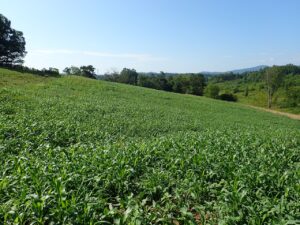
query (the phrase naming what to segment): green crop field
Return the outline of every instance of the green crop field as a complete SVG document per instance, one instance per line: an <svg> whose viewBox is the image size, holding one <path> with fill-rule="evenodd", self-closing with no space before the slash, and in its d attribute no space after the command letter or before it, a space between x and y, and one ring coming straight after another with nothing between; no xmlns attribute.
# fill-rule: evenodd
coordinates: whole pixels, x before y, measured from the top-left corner
<svg viewBox="0 0 300 225"><path fill-rule="evenodd" d="M242 105L200 97L165 92L73 76L58 78L42 77L0 69L0 224L181 224L296 224L300 219L300 121L252 109Z"/></svg>

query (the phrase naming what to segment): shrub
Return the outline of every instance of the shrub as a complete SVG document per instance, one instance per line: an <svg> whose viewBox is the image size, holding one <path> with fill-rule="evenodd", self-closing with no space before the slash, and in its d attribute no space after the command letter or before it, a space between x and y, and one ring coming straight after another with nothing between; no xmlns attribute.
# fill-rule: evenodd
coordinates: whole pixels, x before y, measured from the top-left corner
<svg viewBox="0 0 300 225"><path fill-rule="evenodd" d="M237 96L234 95L230 93L225 93L220 95L217 97L221 100L228 101L236 102L237 100Z"/></svg>
<svg viewBox="0 0 300 225"><path fill-rule="evenodd" d="M300 101L300 87L290 87L286 92L286 106L289 107L297 107L295 106L299 105Z"/></svg>
<svg viewBox="0 0 300 225"><path fill-rule="evenodd" d="M205 92L205 96L208 97L212 98L217 99L219 95L220 89L217 85L210 84L206 87Z"/></svg>
<svg viewBox="0 0 300 225"><path fill-rule="evenodd" d="M239 87L240 86L236 86L233 90L233 93L237 93L240 92Z"/></svg>

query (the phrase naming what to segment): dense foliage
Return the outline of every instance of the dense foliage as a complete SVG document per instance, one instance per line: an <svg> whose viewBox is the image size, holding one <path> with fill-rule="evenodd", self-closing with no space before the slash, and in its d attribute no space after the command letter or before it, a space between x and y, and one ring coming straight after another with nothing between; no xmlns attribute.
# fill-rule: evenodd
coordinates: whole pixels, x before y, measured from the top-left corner
<svg viewBox="0 0 300 225"><path fill-rule="evenodd" d="M124 68L121 72L118 78L118 82L124 83L127 84L136 85L137 83L138 78L138 74L135 69L132 69Z"/></svg>
<svg viewBox="0 0 300 225"><path fill-rule="evenodd" d="M216 99L218 98L220 90L219 86L213 84L209 84L205 90L205 96L208 97Z"/></svg>
<svg viewBox="0 0 300 225"><path fill-rule="evenodd" d="M300 196L299 190L300 168L300 122L271 114L250 109L240 105L199 97L151 90L134 86L92 80L74 76L58 78L35 76L0 69L0 223L5 224L253 224L293 224L300 216Z"/></svg>
<svg viewBox="0 0 300 225"><path fill-rule="evenodd" d="M6 17L1 14L0 15L0 65L4 66L18 64L22 64L23 62L23 58L26 54L25 47L26 42L22 32L16 30L11 27L11 23Z"/></svg>
<svg viewBox="0 0 300 225"><path fill-rule="evenodd" d="M216 75L218 76L209 77L208 81L208 85L217 85L220 89L220 94L233 94L237 97L238 101L248 104L264 107L268 106L276 109L290 111L296 113L300 113L300 92L298 91L300 87L300 67L290 64L285 66L274 66L255 72L249 72L241 74L234 74L232 73Z"/></svg>
<svg viewBox="0 0 300 225"><path fill-rule="evenodd" d="M173 92L180 93L198 95L202 96L204 91L205 85L205 77L201 74L195 74L191 73L185 74L168 75L163 72L159 74L149 74L137 73L134 69L130 69L124 68L119 75L117 72L115 72L99 77L103 80L117 82L140 86L144 87Z"/></svg>
<svg viewBox="0 0 300 225"><path fill-rule="evenodd" d="M237 97L234 95L230 93L222 93L224 94L220 94L218 97L218 99L226 101L236 102L237 101Z"/></svg>
<svg viewBox="0 0 300 225"><path fill-rule="evenodd" d="M86 66L77 67L75 66L67 67L62 71L67 75L75 75L82 76L93 79L96 79L95 68L91 65Z"/></svg>

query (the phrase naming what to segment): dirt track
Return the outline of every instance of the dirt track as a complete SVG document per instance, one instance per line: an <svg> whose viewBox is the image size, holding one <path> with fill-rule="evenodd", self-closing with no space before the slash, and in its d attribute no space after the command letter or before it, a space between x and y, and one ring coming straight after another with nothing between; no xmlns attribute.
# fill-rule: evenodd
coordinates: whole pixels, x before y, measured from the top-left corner
<svg viewBox="0 0 300 225"><path fill-rule="evenodd" d="M271 112L271 113L281 115L286 116L292 119L300 120L300 115L298 114L294 114L285 112L275 111L277 110L268 109L260 107L252 106L248 105L249 107L264 111Z"/></svg>

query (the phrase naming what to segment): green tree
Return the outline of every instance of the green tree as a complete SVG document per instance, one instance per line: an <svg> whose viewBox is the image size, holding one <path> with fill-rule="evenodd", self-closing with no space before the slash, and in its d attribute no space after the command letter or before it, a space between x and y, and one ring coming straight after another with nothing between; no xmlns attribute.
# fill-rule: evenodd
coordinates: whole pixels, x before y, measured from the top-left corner
<svg viewBox="0 0 300 225"><path fill-rule="evenodd" d="M156 77L154 77L155 82L157 87L155 88L157 89L167 91L172 91L172 86L169 81L167 77L166 76L166 75L162 70L159 75Z"/></svg>
<svg viewBox="0 0 300 225"><path fill-rule="evenodd" d="M119 81L119 77L120 75L118 71L113 69L112 70L107 72L102 76L100 76L100 80L101 79L113 82L117 82Z"/></svg>
<svg viewBox="0 0 300 225"><path fill-rule="evenodd" d="M140 75L139 74L138 79L137 85L140 86L144 87L151 88L155 89L156 87L153 81L153 78L149 76L144 75Z"/></svg>
<svg viewBox="0 0 300 225"><path fill-rule="evenodd" d="M268 108L270 108L272 107L272 99L275 93L282 84L283 82L283 76L280 71L280 67L276 66L272 66L274 67L271 67L266 70L265 79L266 84L267 88L268 104L267 102Z"/></svg>
<svg viewBox="0 0 300 225"><path fill-rule="evenodd" d="M181 93L186 93L186 85L184 84L185 82L183 81L183 77L179 75L176 76L175 75L171 81L172 85L172 89L174 92Z"/></svg>
<svg viewBox="0 0 300 225"><path fill-rule="evenodd" d="M289 107L298 107L296 106L300 105L300 87L298 86L292 86L294 87L289 87L287 91L286 89L286 105Z"/></svg>
<svg viewBox="0 0 300 225"><path fill-rule="evenodd" d="M81 75L81 72L80 68L79 68L75 66L71 66L70 69L70 74L75 75Z"/></svg>
<svg viewBox="0 0 300 225"><path fill-rule="evenodd" d="M211 84L209 84L205 89L205 96L208 97L212 98L217 99L219 95L220 89L217 85Z"/></svg>
<svg viewBox="0 0 300 225"><path fill-rule="evenodd" d="M128 84L137 85L138 75L138 74L135 69L131 69L125 68L121 71L119 79L119 82Z"/></svg>
<svg viewBox="0 0 300 225"><path fill-rule="evenodd" d="M59 69L51 67L50 66L49 71L55 74L59 74Z"/></svg>
<svg viewBox="0 0 300 225"><path fill-rule="evenodd" d="M71 73L71 68L70 67L66 67L63 71L65 74L70 75Z"/></svg>
<svg viewBox="0 0 300 225"><path fill-rule="evenodd" d="M11 22L5 17L1 14L0 15L0 64L9 66L17 64L21 64L24 62L23 59L26 54L25 47L26 42L22 32L11 28Z"/></svg>
<svg viewBox="0 0 300 225"><path fill-rule="evenodd" d="M59 69L51 67L49 69L43 68L41 71L42 74L46 76L59 76Z"/></svg>
<svg viewBox="0 0 300 225"><path fill-rule="evenodd" d="M191 94L196 95L201 95L199 96L203 95L205 84L205 79L203 75L201 74L194 74L190 75L190 90Z"/></svg>
<svg viewBox="0 0 300 225"><path fill-rule="evenodd" d="M95 75L95 68L91 65L87 65L89 66L82 66L80 67L80 71L81 75L86 77L95 79L96 78Z"/></svg>

